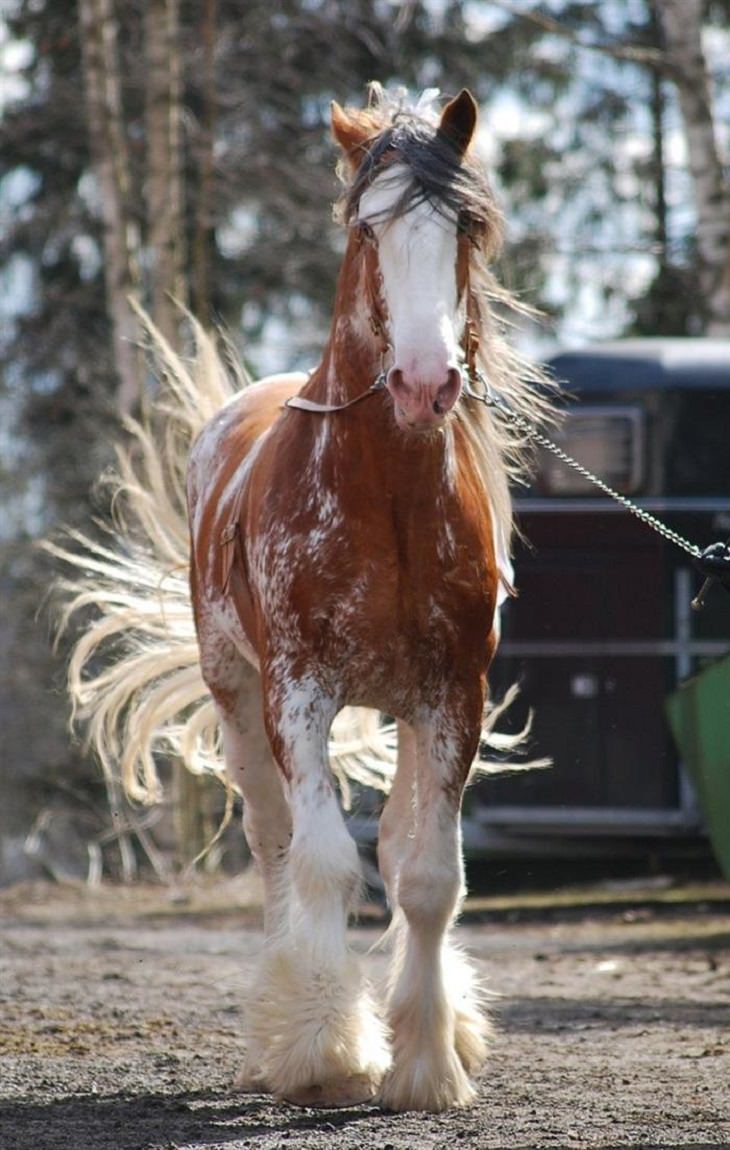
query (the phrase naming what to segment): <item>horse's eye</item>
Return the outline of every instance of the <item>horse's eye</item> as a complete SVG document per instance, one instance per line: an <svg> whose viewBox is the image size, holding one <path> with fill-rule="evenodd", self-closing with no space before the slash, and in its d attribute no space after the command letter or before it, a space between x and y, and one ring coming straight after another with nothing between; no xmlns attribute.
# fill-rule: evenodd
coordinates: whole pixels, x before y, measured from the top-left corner
<svg viewBox="0 0 730 1150"><path fill-rule="evenodd" d="M368 222L364 220L358 221L358 226L362 239L366 240L370 242L374 242L376 238L374 230Z"/></svg>
<svg viewBox="0 0 730 1150"><path fill-rule="evenodd" d="M478 245L484 233L484 224L466 211L459 214L457 223L457 227L459 234L464 236L469 240L471 244Z"/></svg>

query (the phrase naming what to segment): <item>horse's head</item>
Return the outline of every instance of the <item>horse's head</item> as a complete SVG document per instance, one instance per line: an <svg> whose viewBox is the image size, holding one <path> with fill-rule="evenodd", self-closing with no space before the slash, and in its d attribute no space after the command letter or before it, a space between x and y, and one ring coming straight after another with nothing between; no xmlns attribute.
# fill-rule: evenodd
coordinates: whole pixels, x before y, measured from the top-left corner
<svg viewBox="0 0 730 1150"><path fill-rule="evenodd" d="M384 125L382 111L352 112L333 104L333 132L347 158L351 180L345 199L345 219L357 229L366 270L368 259L375 267L374 275L364 277L374 325L383 329L388 351L386 385L394 403L396 421L403 429L430 430L441 425L460 397L467 340L470 248L485 241L492 247L499 230L499 218L485 175L467 152L476 127L477 107L471 94L465 90L445 107L438 121L413 112L391 112Z"/></svg>

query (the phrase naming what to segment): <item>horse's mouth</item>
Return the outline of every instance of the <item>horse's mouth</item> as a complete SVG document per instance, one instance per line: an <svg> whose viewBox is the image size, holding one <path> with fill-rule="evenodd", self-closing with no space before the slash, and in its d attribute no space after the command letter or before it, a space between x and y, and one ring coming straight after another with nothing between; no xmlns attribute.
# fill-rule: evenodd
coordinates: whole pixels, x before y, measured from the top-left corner
<svg viewBox="0 0 730 1150"><path fill-rule="evenodd" d="M445 412L434 409L435 418L431 418L427 420L411 420L397 403L393 407L396 424L400 430L409 434L427 435L436 433L443 429L453 410Z"/></svg>

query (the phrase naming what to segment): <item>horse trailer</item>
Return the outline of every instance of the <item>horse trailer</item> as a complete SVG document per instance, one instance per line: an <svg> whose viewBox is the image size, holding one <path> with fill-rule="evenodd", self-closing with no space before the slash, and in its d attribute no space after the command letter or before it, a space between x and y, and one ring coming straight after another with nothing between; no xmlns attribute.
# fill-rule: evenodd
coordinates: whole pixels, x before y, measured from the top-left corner
<svg viewBox="0 0 730 1150"><path fill-rule="evenodd" d="M519 532L515 566L519 595L503 609L502 641L490 678L496 693L519 680L524 702L533 712L530 754L552 758L552 769L489 778L472 789L467 799L465 839L471 850L532 854L597 852L668 837L690 839L702 833L702 815L671 740L663 702L680 681L730 649L730 596L715 585L703 610L693 611L691 602L701 582L689 555L601 493L585 477L542 448L534 483L515 500ZM549 366L567 394L567 415L554 439L567 453L699 548L730 535L730 340L662 339L625 340L556 355Z"/></svg>

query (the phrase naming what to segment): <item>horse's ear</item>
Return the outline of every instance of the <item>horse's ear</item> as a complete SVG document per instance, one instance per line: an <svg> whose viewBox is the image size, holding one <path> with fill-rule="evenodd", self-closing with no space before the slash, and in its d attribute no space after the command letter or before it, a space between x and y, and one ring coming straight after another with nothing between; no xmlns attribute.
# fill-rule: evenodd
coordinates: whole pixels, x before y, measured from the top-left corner
<svg viewBox="0 0 730 1150"><path fill-rule="evenodd" d="M444 107L441 117L438 132L443 137L456 149L460 156L465 153L472 139L476 125L478 114L478 109L475 99L467 89L463 90Z"/></svg>
<svg viewBox="0 0 730 1150"><path fill-rule="evenodd" d="M332 133L335 140L345 154L355 165L359 165L362 158L360 154L372 137L372 131L371 127L350 114L335 101L331 102L331 119Z"/></svg>

